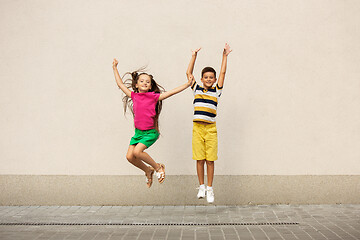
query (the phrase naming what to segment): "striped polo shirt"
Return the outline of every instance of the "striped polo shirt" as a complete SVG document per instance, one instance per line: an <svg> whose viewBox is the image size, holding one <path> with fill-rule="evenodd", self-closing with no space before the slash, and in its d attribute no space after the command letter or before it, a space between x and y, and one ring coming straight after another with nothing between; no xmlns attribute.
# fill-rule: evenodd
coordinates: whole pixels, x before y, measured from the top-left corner
<svg viewBox="0 0 360 240"><path fill-rule="evenodd" d="M195 82L194 83L191 88L194 92L194 112L193 121L196 122L201 122L214 123L216 122L215 118L217 114L217 109L218 99L220 98L222 91L222 86L221 89L218 85L207 90L204 88L200 86Z"/></svg>

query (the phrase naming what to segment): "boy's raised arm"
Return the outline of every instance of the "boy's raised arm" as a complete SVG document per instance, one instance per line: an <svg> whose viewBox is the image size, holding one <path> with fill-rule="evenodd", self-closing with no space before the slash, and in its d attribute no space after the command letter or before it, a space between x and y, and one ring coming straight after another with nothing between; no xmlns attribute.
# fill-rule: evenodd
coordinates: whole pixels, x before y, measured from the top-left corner
<svg viewBox="0 0 360 240"><path fill-rule="evenodd" d="M217 83L220 88L224 87L223 86L226 72L227 62L227 57L232 50L231 50L229 45L226 42L223 52L223 56L222 61L221 68L219 76L218 83Z"/></svg>
<svg viewBox="0 0 360 240"><path fill-rule="evenodd" d="M131 97L131 92L124 84L121 78L117 69L118 62L115 58L113 61L113 68L114 74L118 87L129 97Z"/></svg>
<svg viewBox="0 0 360 240"><path fill-rule="evenodd" d="M192 50L192 56L187 70L186 73L188 79L189 81L191 76L192 78L190 86L191 85L192 85L194 80L193 73L194 66L197 55L197 52L200 51L201 48L197 48L199 49Z"/></svg>

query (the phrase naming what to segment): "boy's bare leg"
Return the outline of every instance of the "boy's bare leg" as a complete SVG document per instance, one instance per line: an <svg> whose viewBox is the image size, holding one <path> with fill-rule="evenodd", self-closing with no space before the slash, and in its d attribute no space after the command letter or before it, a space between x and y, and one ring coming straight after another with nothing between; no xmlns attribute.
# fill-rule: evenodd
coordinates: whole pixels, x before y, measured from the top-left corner
<svg viewBox="0 0 360 240"><path fill-rule="evenodd" d="M206 161L207 169L207 186L212 187L213 180L214 176L214 161Z"/></svg>
<svg viewBox="0 0 360 240"><path fill-rule="evenodd" d="M205 160L197 160L196 163L197 161L196 165L197 163L197 173L199 181L199 185L203 185L204 183L204 166Z"/></svg>

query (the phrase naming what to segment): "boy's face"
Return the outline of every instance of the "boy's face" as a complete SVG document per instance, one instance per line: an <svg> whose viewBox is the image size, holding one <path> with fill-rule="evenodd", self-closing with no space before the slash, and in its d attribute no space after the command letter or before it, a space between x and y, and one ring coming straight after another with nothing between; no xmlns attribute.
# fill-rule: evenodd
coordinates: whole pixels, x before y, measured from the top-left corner
<svg viewBox="0 0 360 240"><path fill-rule="evenodd" d="M201 83L202 82L205 89L207 89L211 88L216 81L217 80L214 73L212 72L205 72L202 77L201 79Z"/></svg>
<svg viewBox="0 0 360 240"><path fill-rule="evenodd" d="M148 92L151 88L151 80L150 76L149 76L146 74L141 74L138 79L136 86L136 87L139 91L140 92Z"/></svg>

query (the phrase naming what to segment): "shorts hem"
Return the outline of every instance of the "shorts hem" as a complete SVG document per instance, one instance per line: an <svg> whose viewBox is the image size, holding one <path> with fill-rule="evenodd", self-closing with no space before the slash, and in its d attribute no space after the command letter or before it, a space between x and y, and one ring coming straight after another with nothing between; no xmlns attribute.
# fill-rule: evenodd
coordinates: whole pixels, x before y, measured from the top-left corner
<svg viewBox="0 0 360 240"><path fill-rule="evenodd" d="M193 157L193 160L198 161L204 160L209 161L214 161L219 160L217 159L212 160L208 159L203 158L205 159L194 159Z"/></svg>
<svg viewBox="0 0 360 240"><path fill-rule="evenodd" d="M130 145L137 145L138 143L142 143L144 145L148 148L153 145L156 141L153 143L149 144L141 142L130 143Z"/></svg>

